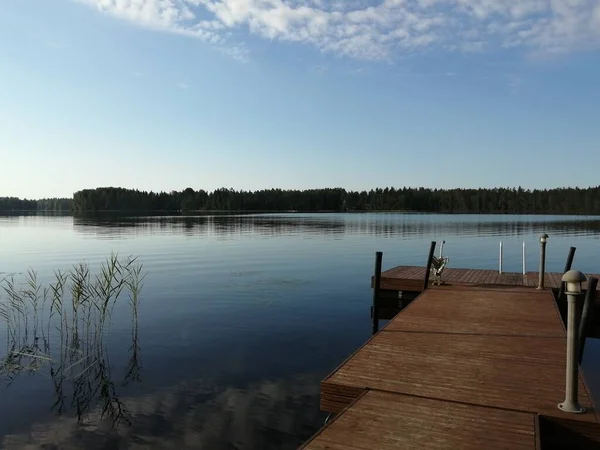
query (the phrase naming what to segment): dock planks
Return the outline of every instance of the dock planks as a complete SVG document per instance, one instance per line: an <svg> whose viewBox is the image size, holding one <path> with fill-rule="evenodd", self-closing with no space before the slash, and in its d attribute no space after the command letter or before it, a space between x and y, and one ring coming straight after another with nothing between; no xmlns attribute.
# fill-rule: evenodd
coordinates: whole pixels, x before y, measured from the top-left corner
<svg viewBox="0 0 600 450"><path fill-rule="evenodd" d="M538 417L546 417L559 423L581 424L580 428L600 440L600 422L581 375L579 383L579 401L588 411L579 415L563 413L556 405L564 399L566 352L566 334L551 292L515 286L495 287L491 285L473 286L463 285L432 287L423 293L327 377L321 384L321 410L341 414L306 445L306 449L422 448L539 448ZM474 276L472 271L457 274L467 279ZM508 424L524 420L522 428ZM463 413L472 419L460 422ZM496 418L493 414L501 414L506 419Z"/></svg>
<svg viewBox="0 0 600 450"><path fill-rule="evenodd" d="M453 268L449 267L444 270L442 279L447 285L454 286L483 285L504 286L537 287L539 272L528 272L525 276L521 273L507 272L500 273L496 270ZM425 268L416 266L398 266L383 272L381 278L381 289L387 290L410 291L422 292L425 276ZM544 285L547 288L558 289L560 286L562 273L546 273ZM587 274L599 278L598 274Z"/></svg>
<svg viewBox="0 0 600 450"><path fill-rule="evenodd" d="M341 399L345 396L349 404L356 388L379 390L499 408L543 414L552 417L565 417L556 405L564 398L564 386L566 345L563 338L457 334L400 332L381 332L333 374L322 383L322 409L336 413L344 406ZM592 406L581 378L579 387L581 404L589 408ZM338 390L335 404L329 401L328 394L330 387ZM580 420L595 421L594 412L580 415Z"/></svg>
<svg viewBox="0 0 600 450"><path fill-rule="evenodd" d="M464 450L499 449L532 450L536 449L536 417L532 414L488 408L378 391L367 391L342 414L332 421L330 425L301 448L307 450L344 449L369 450L423 449L429 444L434 444L435 449L460 449Z"/></svg>
<svg viewBox="0 0 600 450"><path fill-rule="evenodd" d="M550 292L518 288L502 289L507 292L511 295L497 295L497 289L478 289L476 294L469 288L441 287L427 291L426 301L417 301L410 305L394 320L386 327L386 331L475 334L553 337L564 337L565 333L560 323L560 318L554 306L554 301ZM500 308L502 313L498 314Z"/></svg>

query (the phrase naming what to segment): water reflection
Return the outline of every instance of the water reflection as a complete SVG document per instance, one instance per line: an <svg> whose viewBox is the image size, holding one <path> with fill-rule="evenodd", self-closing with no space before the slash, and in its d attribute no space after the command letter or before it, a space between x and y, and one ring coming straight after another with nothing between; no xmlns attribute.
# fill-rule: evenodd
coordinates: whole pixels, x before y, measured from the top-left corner
<svg viewBox="0 0 600 450"><path fill-rule="evenodd" d="M148 273L139 319L132 313L125 290L97 340L92 327L86 332L87 315L77 310L79 328L73 324L73 312L66 313L68 327L61 325L57 312L52 317L54 325L34 328L32 320L4 345L4 321L0 319L0 357L9 358L0 406L0 448L132 448L291 449L310 436L325 419L319 411L319 381L370 336L369 306L373 251L384 250L384 265L424 264L430 240L448 239L445 248L453 267L497 267L498 235L528 234L529 268L537 265L537 232L550 233L548 271L562 270L569 245L577 246L576 267L589 272L598 272L595 241L599 228L599 219L562 216L476 216L370 213L366 214L291 214L75 218L41 217L0 218L0 270L10 273L38 267L42 277L52 276L52 270L85 258L94 267L111 251L141 255ZM506 270L520 270L522 245L516 239L504 246ZM45 307L28 305L28 318L36 312L48 321L52 296L51 290ZM584 366L598 360L589 345ZM72 304L72 290L65 289L65 308ZM52 416L47 413L56 401Z"/></svg>
<svg viewBox="0 0 600 450"><path fill-rule="evenodd" d="M2 447L10 449L29 449L34 442L38 448L69 449L121 449L144 448L209 449L213 450L243 448L270 449L295 448L312 434L324 417L318 410L319 377L311 374L299 374L292 377L251 383L243 387L223 386L218 380L206 379L192 380L142 396L123 398L122 402L130 413L130 423L113 425L102 417L102 411L98 408L90 414L84 423L78 423L75 418L59 418L34 425L30 433L6 435L2 442Z"/></svg>
<svg viewBox="0 0 600 450"><path fill-rule="evenodd" d="M129 421L129 413L117 394L106 341L111 325L111 319L116 302L126 297L130 307L131 321L131 341L128 369L123 381L124 385L140 381L140 352L138 336L138 311L143 278L142 265L130 258L121 260L114 256L101 266L99 274L92 275L88 266L83 263L75 265L69 272L56 272L54 281L45 287L39 282L36 272L29 271L21 282L11 277L0 279L0 287L5 295L0 304L0 313L6 333L6 353L0 360L0 383L8 390L18 378L26 374L48 379L55 396L50 410L57 415L74 414L78 421L84 420L96 407L100 412L100 417L116 424Z"/></svg>
<svg viewBox="0 0 600 450"><path fill-rule="evenodd" d="M104 216L88 218L74 217L73 224L76 232L102 238L129 237L159 233L164 234L202 235L220 238L235 238L243 235L276 236L301 234L305 236L318 235L367 234L387 237L401 236L419 238L434 234L448 236L486 235L501 236L515 236L545 232L554 234L587 235L600 233L600 219L596 217L565 216L430 215L424 214L288 214L181 216L123 217Z"/></svg>

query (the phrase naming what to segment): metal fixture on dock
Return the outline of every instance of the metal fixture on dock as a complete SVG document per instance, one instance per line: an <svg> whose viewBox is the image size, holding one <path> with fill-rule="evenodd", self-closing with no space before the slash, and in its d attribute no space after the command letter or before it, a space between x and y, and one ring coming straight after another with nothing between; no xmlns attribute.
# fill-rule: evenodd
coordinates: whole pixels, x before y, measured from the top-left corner
<svg viewBox="0 0 600 450"><path fill-rule="evenodd" d="M577 308L577 300L582 292L582 283L586 281L585 275L577 270L570 270L563 275L562 280L566 285L566 292L568 301L567 324L567 353L566 376L566 388L565 401L558 405L559 409L565 412L576 413L582 413L586 410L578 403L578 379L579 365L577 359L577 345L578 333L576 320Z"/></svg>
<svg viewBox="0 0 600 450"><path fill-rule="evenodd" d="M541 247L540 252L540 260L539 277L539 281L537 289L543 289L544 287L545 264L546 254L546 246L547 240L549 236L545 233L540 235L540 243Z"/></svg>
<svg viewBox="0 0 600 450"><path fill-rule="evenodd" d="M500 241L499 250L499 273L501 274L503 271L503 245L502 241Z"/></svg>
<svg viewBox="0 0 600 450"><path fill-rule="evenodd" d="M522 271L523 275L525 275L527 274L526 267L526 244L524 240L523 242L522 247Z"/></svg>
<svg viewBox="0 0 600 450"><path fill-rule="evenodd" d="M445 242L443 240L440 249L440 254L439 258L432 256L430 271L434 278L433 285L443 285L442 276L443 272L449 261L449 258L443 256L443 249Z"/></svg>

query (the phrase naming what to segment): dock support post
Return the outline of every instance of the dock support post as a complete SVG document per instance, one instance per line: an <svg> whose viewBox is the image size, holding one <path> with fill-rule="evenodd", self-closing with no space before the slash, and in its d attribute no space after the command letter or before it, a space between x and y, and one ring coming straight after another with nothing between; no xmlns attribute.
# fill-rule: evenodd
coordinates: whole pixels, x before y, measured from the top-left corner
<svg viewBox="0 0 600 450"><path fill-rule="evenodd" d="M581 285L586 279L584 274L575 270L571 270L563 275L562 280L567 284L566 289L568 300L567 331L567 353L566 376L566 388L565 401L557 406L564 412L577 413L582 413L586 411L578 402L578 375L579 365L577 361L577 340L578 336L576 316L577 312L577 299L582 290Z"/></svg>
<svg viewBox="0 0 600 450"><path fill-rule="evenodd" d="M537 289L544 289L545 264L546 254L546 246L548 235L544 233L540 235L540 242L541 246L540 253L540 261L539 276L539 280Z"/></svg>
<svg viewBox="0 0 600 450"><path fill-rule="evenodd" d="M594 311L596 292L598 283L598 279L594 277L589 277L587 285L587 290L583 306L579 328L578 341L578 361L581 365L586 339L590 326L595 315Z"/></svg>
<svg viewBox="0 0 600 450"><path fill-rule="evenodd" d="M373 297L372 312L372 333L373 335L377 333L379 328L379 299L381 279L382 263L382 252L376 252L374 275Z"/></svg>
<svg viewBox="0 0 600 450"><path fill-rule="evenodd" d="M435 250L436 245L436 241L432 241L430 245L430 248L426 266L424 285L423 291L424 290L426 290L429 286L429 281L431 266Z"/></svg>
<svg viewBox="0 0 600 450"><path fill-rule="evenodd" d="M563 273L565 273L571 270L572 265L574 258L576 247L571 247L570 246L568 255ZM561 282L557 299L558 299L559 303L559 305L562 303L564 295L565 287L565 283Z"/></svg>

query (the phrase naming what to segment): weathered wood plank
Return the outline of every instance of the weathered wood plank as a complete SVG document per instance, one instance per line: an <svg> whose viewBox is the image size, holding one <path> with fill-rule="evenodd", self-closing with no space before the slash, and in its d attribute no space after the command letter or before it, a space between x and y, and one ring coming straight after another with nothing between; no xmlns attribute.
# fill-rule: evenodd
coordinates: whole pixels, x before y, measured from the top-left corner
<svg viewBox="0 0 600 450"><path fill-rule="evenodd" d="M565 417L556 405L563 400L566 344L564 338L483 335L405 332L382 330L369 344L359 351L321 385L326 388L335 387L339 389L350 387L356 390L367 388L431 398L542 414L552 417ZM580 402L591 411L577 416L575 420L596 422L596 419L582 379L580 385Z"/></svg>
<svg viewBox="0 0 600 450"><path fill-rule="evenodd" d="M553 298L549 291L538 291L525 288L513 288L510 295L506 295L507 291L492 288L472 289L460 289L440 287L433 287L409 308L397 317L386 327L387 331L442 333L484 334L551 337L564 337L564 331L560 324L560 319L556 311Z"/></svg>
<svg viewBox="0 0 600 450"><path fill-rule="evenodd" d="M552 417L564 416L556 407L564 394L565 357L566 349L565 332L550 291L515 287L497 287L441 286L427 290L323 382L324 393L333 385L338 389L352 388L353 392L344 392L345 397L355 396L363 389L375 389L461 402L546 414ZM592 407L582 380L580 386L581 402ZM578 416L575 420L596 421L592 413Z"/></svg>
<svg viewBox="0 0 600 450"><path fill-rule="evenodd" d="M494 449L536 449L535 421L532 414L494 409L385 392L369 391L363 395L306 444L302 448L308 450L343 449L379 450L396 449Z"/></svg>

